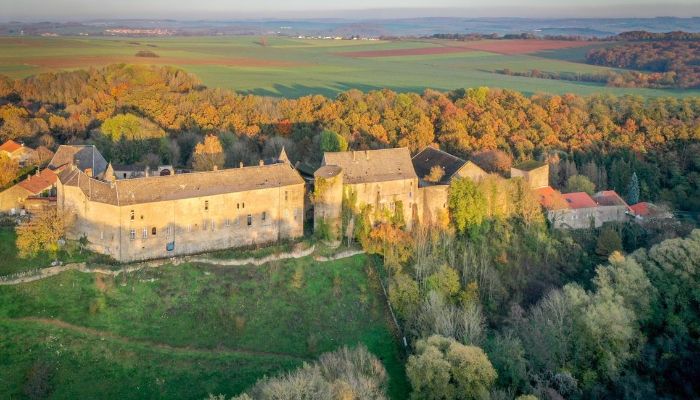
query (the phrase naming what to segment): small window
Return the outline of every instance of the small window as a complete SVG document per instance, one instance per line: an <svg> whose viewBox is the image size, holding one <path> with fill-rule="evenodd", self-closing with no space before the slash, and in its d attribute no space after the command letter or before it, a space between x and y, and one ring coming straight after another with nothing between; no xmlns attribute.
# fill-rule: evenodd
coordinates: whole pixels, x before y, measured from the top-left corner
<svg viewBox="0 0 700 400"><path fill-rule="evenodd" d="M204 220L203 223L203 229L205 232L208 228L208 220Z"/></svg>
<svg viewBox="0 0 700 400"><path fill-rule="evenodd" d="M209 201L207 200L206 199L204 207L205 211L208 211L209 209Z"/></svg>
<svg viewBox="0 0 700 400"><path fill-rule="evenodd" d="M104 231L101 231L100 234L100 240L104 240Z"/></svg>
<svg viewBox="0 0 700 400"><path fill-rule="evenodd" d="M242 206L243 210L245 208L245 204L243 201Z"/></svg>
<svg viewBox="0 0 700 400"><path fill-rule="evenodd" d="M135 214L134 210L131 210L130 213L130 219L133 221L135 218Z"/></svg>
<svg viewBox="0 0 700 400"><path fill-rule="evenodd" d="M155 236L157 235L157 229L156 227L152 227L151 232L152 235Z"/></svg>
<svg viewBox="0 0 700 400"><path fill-rule="evenodd" d="M263 212L262 215L262 219L263 223L265 220L266 222L267 216L266 212Z"/></svg>
<svg viewBox="0 0 700 400"><path fill-rule="evenodd" d="M249 214L247 216L247 224L248 226L252 226L252 216L253 215Z"/></svg>
<svg viewBox="0 0 700 400"><path fill-rule="evenodd" d="M237 203L237 209L240 209L240 203Z"/></svg>
<svg viewBox="0 0 700 400"><path fill-rule="evenodd" d="M142 231L142 238L145 239L148 237L148 232L147 228L143 228Z"/></svg>
<svg viewBox="0 0 700 400"><path fill-rule="evenodd" d="M134 229L133 229L131 230L130 231L130 240L135 240L136 237L136 233Z"/></svg>
<svg viewBox="0 0 700 400"><path fill-rule="evenodd" d="M288 191L285 191L285 198L284 198L286 202L288 199Z"/></svg>
<svg viewBox="0 0 700 400"><path fill-rule="evenodd" d="M213 232L216 228L216 225L214 220L211 220L211 229Z"/></svg>
<svg viewBox="0 0 700 400"><path fill-rule="evenodd" d="M228 227L230 226L230 219L227 218L225 221L225 226Z"/></svg>
<svg viewBox="0 0 700 400"><path fill-rule="evenodd" d="M169 238L173 236L173 228L172 226L168 226L166 230L166 236Z"/></svg>

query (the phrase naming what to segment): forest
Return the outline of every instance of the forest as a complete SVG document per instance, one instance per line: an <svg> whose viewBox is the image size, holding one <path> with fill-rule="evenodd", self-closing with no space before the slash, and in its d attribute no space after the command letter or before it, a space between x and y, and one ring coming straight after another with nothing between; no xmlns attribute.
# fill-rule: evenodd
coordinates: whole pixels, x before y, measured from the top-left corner
<svg viewBox="0 0 700 400"><path fill-rule="evenodd" d="M660 88L664 87L695 88L700 86L700 41L650 41L633 43L590 50L586 57L588 63L612 67L630 69L644 72L636 74L617 74L607 83L612 86L647 87Z"/></svg>

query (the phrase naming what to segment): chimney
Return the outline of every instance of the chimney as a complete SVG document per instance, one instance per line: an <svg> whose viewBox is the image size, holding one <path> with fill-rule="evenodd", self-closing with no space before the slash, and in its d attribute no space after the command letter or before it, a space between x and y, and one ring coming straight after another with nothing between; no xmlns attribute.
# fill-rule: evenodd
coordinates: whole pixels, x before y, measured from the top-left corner
<svg viewBox="0 0 700 400"><path fill-rule="evenodd" d="M368 161L370 157L369 156L370 152L369 154L369 150L365 150L366 161L367 159Z"/></svg>
<svg viewBox="0 0 700 400"><path fill-rule="evenodd" d="M243 168L244 165L242 161L240 161L239 164L239 168Z"/></svg>
<svg viewBox="0 0 700 400"><path fill-rule="evenodd" d="M263 166L264 164L264 162L261 158L259 161L259 166Z"/></svg>

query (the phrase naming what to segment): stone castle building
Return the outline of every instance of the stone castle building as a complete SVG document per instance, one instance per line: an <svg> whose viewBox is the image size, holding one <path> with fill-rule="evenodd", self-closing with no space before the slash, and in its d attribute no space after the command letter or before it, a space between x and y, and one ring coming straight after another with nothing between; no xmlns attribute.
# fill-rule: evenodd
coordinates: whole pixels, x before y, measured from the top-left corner
<svg viewBox="0 0 700 400"><path fill-rule="evenodd" d="M57 206L70 223L69 239L86 238L92 250L112 257L122 262L168 257L271 242L303 236L303 212L305 185L300 175L286 161L276 164L253 166L216 171L118 180L112 175L99 179L90 175L101 168L91 164L82 169L71 163L59 173Z"/></svg>

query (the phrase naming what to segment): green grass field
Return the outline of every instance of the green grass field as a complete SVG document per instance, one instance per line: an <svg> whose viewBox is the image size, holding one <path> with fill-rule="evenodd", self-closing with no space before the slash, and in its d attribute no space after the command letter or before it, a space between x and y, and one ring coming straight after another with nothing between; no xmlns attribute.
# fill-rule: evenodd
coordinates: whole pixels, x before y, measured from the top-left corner
<svg viewBox="0 0 700 400"><path fill-rule="evenodd" d="M244 93L289 97L316 94L331 96L352 88L363 90L389 88L398 91L422 91L426 88L445 90L468 87L486 86L513 89L529 94L542 92L590 94L602 92L614 94L635 94L645 96L699 96L700 90L670 90L611 88L595 84L498 75L493 70L508 68L514 71L539 70L557 72L601 72L608 68L580 63L591 46L543 51L527 54L506 55L482 51L429 55L407 55L390 57L354 58L338 54L345 52L422 48L432 46L451 46L450 42L409 40L388 42L348 41L269 38L267 46L260 46L258 37L185 37L163 38L32 38L0 37L0 73L15 78L24 77L41 72L82 68L119 62L165 64L177 65L195 74L208 86L228 88ZM151 50L160 58L141 58L133 56L140 50Z"/></svg>
<svg viewBox="0 0 700 400"><path fill-rule="evenodd" d="M355 257L319 265L309 257L257 267L219 267L189 264L142 271L114 278L76 272L70 272L32 283L13 286L0 286L0 385L6 398L21 398L30 368L38 363L50 365L52 399L98 398L105 399L174 398L203 399L210 393L238 394L264 375L273 375L293 368L339 346L363 343L382 360L390 375L390 395L395 399L406 398L407 386L398 345L392 335L378 281L365 256Z"/></svg>

